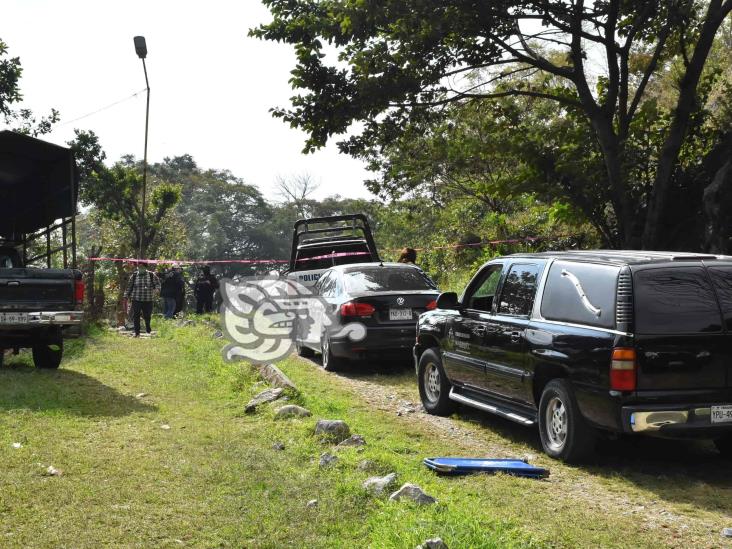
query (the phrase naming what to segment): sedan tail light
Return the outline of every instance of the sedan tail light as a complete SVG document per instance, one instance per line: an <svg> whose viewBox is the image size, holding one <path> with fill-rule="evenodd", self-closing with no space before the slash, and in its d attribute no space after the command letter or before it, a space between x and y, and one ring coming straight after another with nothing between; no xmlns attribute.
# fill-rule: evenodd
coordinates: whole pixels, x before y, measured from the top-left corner
<svg viewBox="0 0 732 549"><path fill-rule="evenodd" d="M614 348L612 354L612 359L610 369L610 386L611 390L622 391L632 391L636 390L636 377L637 371L636 364L636 353L634 349L630 348Z"/></svg>
<svg viewBox="0 0 732 549"><path fill-rule="evenodd" d="M431 300L431 301L427 303L426 308L427 311L433 310L437 308L437 301L435 300Z"/></svg>
<svg viewBox="0 0 732 549"><path fill-rule="evenodd" d="M362 303L351 301L343 303L340 308L340 315L346 317L348 316L353 317L369 317L375 312L375 308L371 305L367 303Z"/></svg>

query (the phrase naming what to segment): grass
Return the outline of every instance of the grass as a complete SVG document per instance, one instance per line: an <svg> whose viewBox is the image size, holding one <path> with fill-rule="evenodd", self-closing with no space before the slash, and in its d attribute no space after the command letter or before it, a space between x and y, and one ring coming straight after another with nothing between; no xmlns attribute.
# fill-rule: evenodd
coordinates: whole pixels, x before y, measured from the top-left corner
<svg viewBox="0 0 732 549"><path fill-rule="evenodd" d="M562 484L590 478L599 490L643 500L658 486L641 474L633 482L598 469L585 470L550 466L558 481L542 482L499 476L440 478L420 465L424 456L456 454L470 448L425 422L410 420L367 404L348 381L325 373L294 357L281 365L302 391L290 401L309 407L312 418L275 421L272 405L251 416L243 413L244 403L262 388L246 363L225 363L220 356L221 341L211 338L211 329L201 324L181 329L158 321L159 338L137 341L103 331L71 344L60 371L35 371L28 356L8 357L0 373L0 547L352 547L414 547L427 538L441 536L450 547L614 547L674 545L673 536L662 538L623 510L566 497ZM367 476L397 472L399 483L414 482L438 499L438 505L423 507L367 496L360 485ZM333 448L311 436L317 418L346 419L353 432L366 436L366 448L339 450L337 463L323 470L318 465L319 454ZM679 495L673 511L693 516L714 492L717 505L704 510L710 520L727 515L730 501L728 490L713 484L695 487L696 500ZM474 418L456 418L461 429L474 429L478 436L506 445L508 451L537 453L532 443L475 425ZM372 377L395 394L414 398L410 373ZM61 477L44 474L49 464L64 471ZM272 449L275 442L285 443L285 451ZM305 506L311 498L319 500L316 508ZM359 466L365 459L371 463L366 471Z"/></svg>

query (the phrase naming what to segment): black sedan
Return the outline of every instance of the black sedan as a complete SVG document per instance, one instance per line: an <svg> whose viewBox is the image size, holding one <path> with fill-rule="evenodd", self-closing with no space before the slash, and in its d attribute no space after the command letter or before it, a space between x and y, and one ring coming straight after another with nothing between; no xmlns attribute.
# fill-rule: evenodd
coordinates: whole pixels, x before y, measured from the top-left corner
<svg viewBox="0 0 732 549"><path fill-rule="evenodd" d="M439 294L436 284L419 268L411 264L393 263L367 263L337 266L325 271L314 288L318 298L310 310L307 319L299 321L296 333L296 346L300 356L311 356L316 352L322 353L323 367L327 370L338 370L349 360L357 360L371 357L408 356L414 344L416 322L420 314L436 307L436 299Z"/></svg>

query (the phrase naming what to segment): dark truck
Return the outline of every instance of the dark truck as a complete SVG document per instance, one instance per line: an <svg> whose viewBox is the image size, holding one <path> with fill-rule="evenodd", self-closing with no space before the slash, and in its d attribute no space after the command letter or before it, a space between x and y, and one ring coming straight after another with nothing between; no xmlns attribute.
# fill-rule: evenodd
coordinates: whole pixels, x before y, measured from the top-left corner
<svg viewBox="0 0 732 549"><path fill-rule="evenodd" d="M290 259L287 276L307 287L312 287L326 270L334 266L355 263L380 262L380 260L368 221L364 214L347 214L298 220L294 226Z"/></svg>
<svg viewBox="0 0 732 549"><path fill-rule="evenodd" d="M414 349L420 394L426 411L435 414L450 414L457 403L477 408L528 426L537 425L544 451L552 457L574 462L592 453L597 435L652 435L673 438L695 437L713 439L722 455L732 458L732 257L670 252L618 251L587 251L528 254L504 257L490 261L477 272L460 298L454 293L440 294L436 310L420 315Z"/></svg>
<svg viewBox="0 0 732 549"><path fill-rule="evenodd" d="M77 178L73 154L69 149L9 131L2 131L0 135L0 364L6 350L17 351L22 348L31 348L35 365L39 368L59 368L63 353L63 338L68 329L81 325L84 287L81 271L76 270L75 221L77 198ZM34 266L39 263L45 264L45 268ZM65 268L52 268L54 264Z"/></svg>

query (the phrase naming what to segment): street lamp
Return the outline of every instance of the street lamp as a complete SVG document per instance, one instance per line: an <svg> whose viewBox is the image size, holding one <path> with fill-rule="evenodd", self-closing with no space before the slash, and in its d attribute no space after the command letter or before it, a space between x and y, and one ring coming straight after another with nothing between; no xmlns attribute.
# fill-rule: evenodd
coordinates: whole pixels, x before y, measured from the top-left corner
<svg viewBox="0 0 732 549"><path fill-rule="evenodd" d="M139 259L144 259L144 226L146 202L146 186L147 164L148 125L149 119L150 89L145 61L147 54L146 42L144 36L134 36L135 52L142 61L146 83L147 99L146 105L145 136L143 170L142 205L140 213L139 242Z"/></svg>

